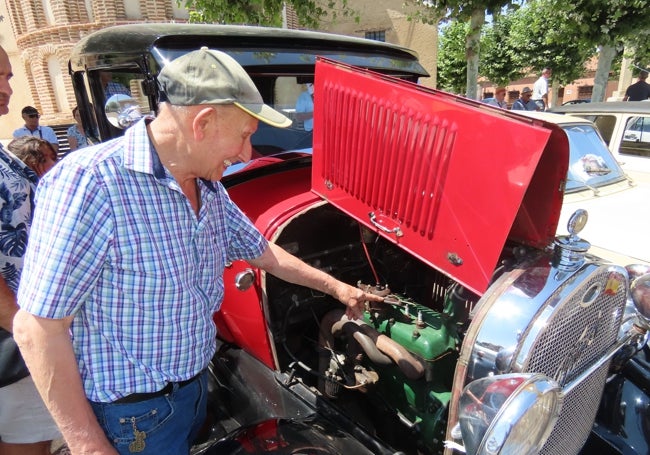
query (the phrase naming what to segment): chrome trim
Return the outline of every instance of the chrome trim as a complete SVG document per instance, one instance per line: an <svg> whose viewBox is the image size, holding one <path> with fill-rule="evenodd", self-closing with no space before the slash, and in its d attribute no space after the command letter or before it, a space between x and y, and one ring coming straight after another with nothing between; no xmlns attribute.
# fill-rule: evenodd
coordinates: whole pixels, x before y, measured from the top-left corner
<svg viewBox="0 0 650 455"><path fill-rule="evenodd" d="M456 403L464 386L476 379L495 374L520 373L542 373L558 381L569 401L568 407L562 413L568 421L556 427L562 427L584 418L576 413L576 404L588 399L586 392L600 395L597 387L604 386L607 368L612 358L625 345L634 339L634 335L626 335L619 340L619 332L627 299L628 282L627 273L622 267L586 258L574 270L553 262L549 254L540 254L499 277L479 301L462 347L452 390L447 437L458 420L458 407ZM582 421L575 429L571 429L573 440L583 436ZM549 439L551 447L568 436L554 433Z"/></svg>

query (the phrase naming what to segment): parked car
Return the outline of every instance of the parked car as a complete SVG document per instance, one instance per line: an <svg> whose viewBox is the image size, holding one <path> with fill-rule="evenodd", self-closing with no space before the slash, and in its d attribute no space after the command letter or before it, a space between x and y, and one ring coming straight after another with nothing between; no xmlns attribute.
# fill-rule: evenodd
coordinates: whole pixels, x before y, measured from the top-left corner
<svg viewBox="0 0 650 455"><path fill-rule="evenodd" d="M650 269L638 266L623 267L588 254L589 244L579 236L586 219L584 212L575 213L568 236L556 236L569 160L569 139L560 126L412 84L422 74L415 55L399 48L341 38L292 32L242 28L221 36L216 25L193 30L166 26L144 26L131 37L120 38L129 28L117 29L121 33L85 37L75 49L70 66L78 101L88 113L93 100L102 141L121 131L106 120L96 71L127 69L147 98L141 107L154 111L158 93L155 75L170 57L206 45L224 49L243 62L267 100L277 106L278 78L293 74L314 80L316 105L312 154L287 152L260 157L221 180L231 196L266 237L316 267L384 297L383 303L368 305L361 320L348 320L340 303L312 290L284 282L240 260L230 264L224 275L225 299L214 319L218 329L218 349L210 366L209 415L206 428L192 451L198 454L390 454L487 453L552 454L648 452L647 439L635 437L644 423L647 381L626 371L643 352L650 311L643 303L650 295ZM626 392L626 402L613 400L600 407L603 390L614 382ZM624 405L633 398L641 409Z"/></svg>
<svg viewBox="0 0 650 455"><path fill-rule="evenodd" d="M650 172L650 160L644 159L650 157L650 102L599 102L557 107L551 111L586 118L594 122L614 156L620 161L625 169L646 172Z"/></svg>
<svg viewBox="0 0 650 455"><path fill-rule="evenodd" d="M561 104L564 106L569 105L571 105L584 103L588 103L592 101L589 99L575 99L573 100L567 101Z"/></svg>
<svg viewBox="0 0 650 455"><path fill-rule="evenodd" d="M523 115L553 123L561 127L568 137L570 154L568 171L561 215L557 233L561 235L567 234L566 227L568 219L577 209L584 209L588 211L590 221L581 234L592 243L592 251L602 257L618 263L639 262L650 263L650 244L644 240L646 234L645 227L650 225L650 210L645 209L646 201L650 199L650 178L641 174L635 174L638 178L631 178L619 164L610 151L593 123L589 120L578 117L544 112L524 112Z"/></svg>

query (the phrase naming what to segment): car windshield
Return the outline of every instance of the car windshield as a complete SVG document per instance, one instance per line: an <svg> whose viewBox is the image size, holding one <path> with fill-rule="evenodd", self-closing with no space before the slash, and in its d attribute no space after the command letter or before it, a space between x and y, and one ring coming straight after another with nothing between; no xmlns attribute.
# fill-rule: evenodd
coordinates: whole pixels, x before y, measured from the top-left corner
<svg viewBox="0 0 650 455"><path fill-rule="evenodd" d="M567 178L566 191L568 193L602 186L616 182L626 178L624 173L602 139L593 126L584 124L577 125L564 125L563 128L569 138L570 156L570 164Z"/></svg>

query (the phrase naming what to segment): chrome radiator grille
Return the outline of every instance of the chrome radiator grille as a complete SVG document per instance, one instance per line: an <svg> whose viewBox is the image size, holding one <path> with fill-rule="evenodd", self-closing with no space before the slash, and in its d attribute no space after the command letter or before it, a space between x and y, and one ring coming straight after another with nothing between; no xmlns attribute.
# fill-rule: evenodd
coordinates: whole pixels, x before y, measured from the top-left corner
<svg viewBox="0 0 650 455"><path fill-rule="evenodd" d="M532 343L527 362L524 366L525 371L543 373L555 379L563 386L576 379L592 365L598 362L615 342L621 321L626 295L624 283L617 286L618 281L612 281L611 271L603 267L599 272L594 274L581 286L563 299L561 295L567 293L564 286L559 288L548 301L559 302L554 308L544 327ZM587 438L598 408L609 364L607 361L584 381L574 388L566 395L560 418L541 453L552 455L577 453ZM596 292L600 292L593 301L588 298ZM545 311L552 311L548 307Z"/></svg>

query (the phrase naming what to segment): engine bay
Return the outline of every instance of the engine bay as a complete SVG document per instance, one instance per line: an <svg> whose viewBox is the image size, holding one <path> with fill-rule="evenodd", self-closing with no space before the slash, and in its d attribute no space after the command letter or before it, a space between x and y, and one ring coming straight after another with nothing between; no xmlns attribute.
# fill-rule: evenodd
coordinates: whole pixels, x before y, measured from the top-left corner
<svg viewBox="0 0 650 455"><path fill-rule="evenodd" d="M398 449L413 453L434 453L439 451L446 431L446 415L458 352L473 307L479 298L450 279L427 266L395 245L363 227L331 205L324 204L299 215L283 228L275 242L313 266L325 271L348 283L355 283L367 291L384 296L384 301L366 308L363 320L347 320L343 306L328 296L300 286L291 285L267 274L268 319L281 372L288 372L310 387L315 389L348 416Z"/></svg>

